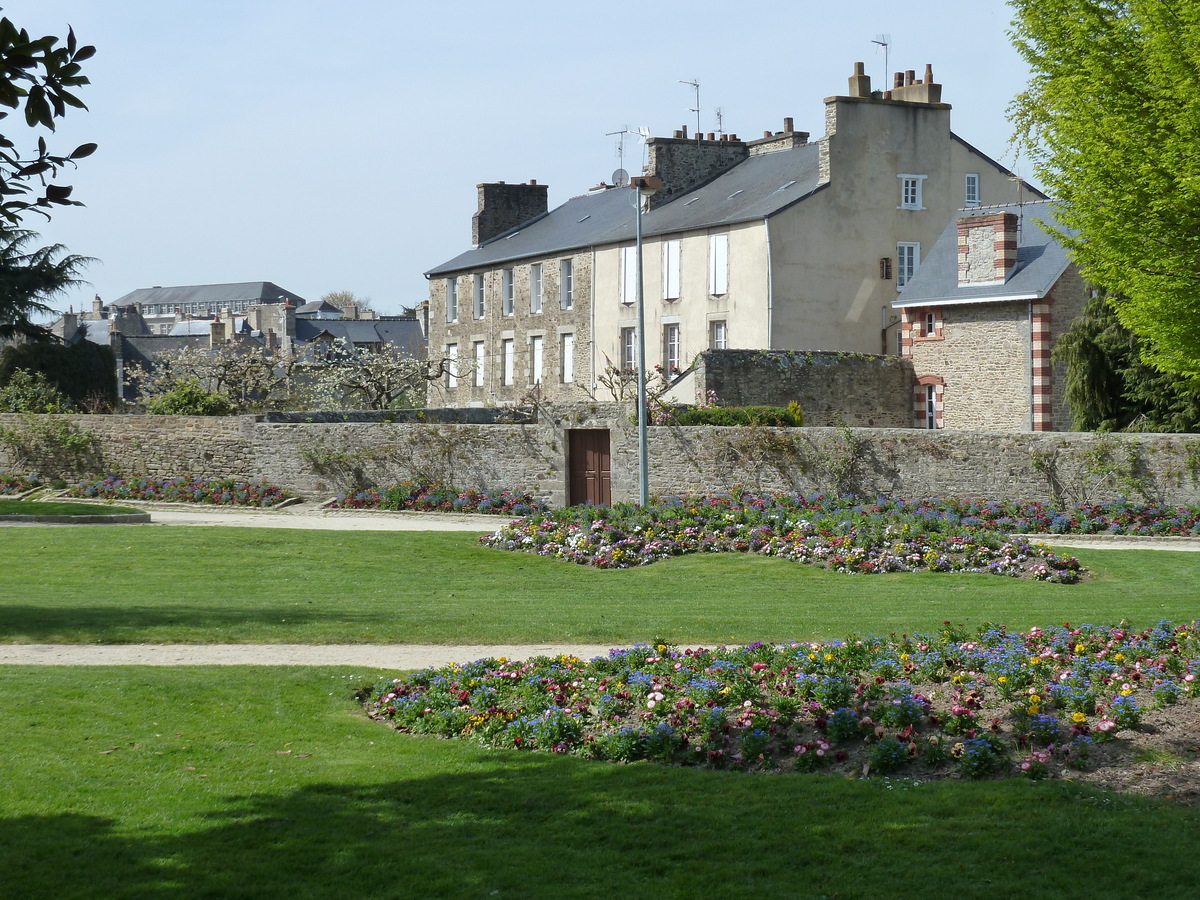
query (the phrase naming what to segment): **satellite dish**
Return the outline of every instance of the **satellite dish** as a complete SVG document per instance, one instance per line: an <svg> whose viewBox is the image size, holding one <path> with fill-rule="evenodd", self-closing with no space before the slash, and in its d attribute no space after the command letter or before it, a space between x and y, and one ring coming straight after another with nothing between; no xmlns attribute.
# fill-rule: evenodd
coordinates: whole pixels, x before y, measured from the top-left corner
<svg viewBox="0 0 1200 900"><path fill-rule="evenodd" d="M626 187L629 183L629 174L624 168L618 168L611 174L612 183L617 187Z"/></svg>

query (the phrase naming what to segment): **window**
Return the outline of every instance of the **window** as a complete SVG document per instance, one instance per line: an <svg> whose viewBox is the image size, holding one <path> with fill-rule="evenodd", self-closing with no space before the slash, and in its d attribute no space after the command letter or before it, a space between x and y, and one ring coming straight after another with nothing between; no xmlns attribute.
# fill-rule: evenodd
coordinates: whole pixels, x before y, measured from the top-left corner
<svg viewBox="0 0 1200 900"><path fill-rule="evenodd" d="M922 336L928 338L936 336L936 316L933 310L925 311L922 324Z"/></svg>
<svg viewBox="0 0 1200 900"><path fill-rule="evenodd" d="M560 348L561 356L561 377L563 383L571 383L574 379L574 335L570 333L561 335L561 344Z"/></svg>
<svg viewBox="0 0 1200 900"><path fill-rule="evenodd" d="M635 304L637 296L637 273L636 246L621 248L621 302L625 304Z"/></svg>
<svg viewBox="0 0 1200 900"><path fill-rule="evenodd" d="M474 318L478 319L482 319L485 313L484 298L484 274L475 274L473 288L474 296Z"/></svg>
<svg viewBox="0 0 1200 900"><path fill-rule="evenodd" d="M510 338L501 340L501 385L512 385L514 382L514 339Z"/></svg>
<svg viewBox="0 0 1200 900"><path fill-rule="evenodd" d="M680 240L669 240L662 243L663 289L663 300L677 300L680 295Z"/></svg>
<svg viewBox="0 0 1200 900"><path fill-rule="evenodd" d="M896 274L898 288L903 288L913 277L919 265L920 249L919 243L911 242L902 242L897 245L897 257Z"/></svg>
<svg viewBox="0 0 1200 900"><path fill-rule="evenodd" d="M914 209L918 210L926 208L922 205L922 186L924 179L928 176L922 175L903 174L898 176L901 182L901 200L900 209Z"/></svg>
<svg viewBox="0 0 1200 900"><path fill-rule="evenodd" d="M446 281L446 294L447 298L446 315L446 321L450 323L456 322L458 317L457 282L455 278L448 278Z"/></svg>
<svg viewBox="0 0 1200 900"><path fill-rule="evenodd" d="M896 356L904 356L903 328L898 326L895 330L896 348Z"/></svg>
<svg viewBox="0 0 1200 900"><path fill-rule="evenodd" d="M514 314L515 306L514 282L513 271L510 267L502 270L502 293L503 315L510 316Z"/></svg>
<svg viewBox="0 0 1200 900"><path fill-rule="evenodd" d="M530 312L536 314L541 313L542 309L543 295L542 264L533 264L530 268Z"/></svg>
<svg viewBox="0 0 1200 900"><path fill-rule="evenodd" d="M446 359L447 363L446 368L446 386L451 389L456 388L458 384L457 361L458 363L458 343L446 344Z"/></svg>
<svg viewBox="0 0 1200 900"><path fill-rule="evenodd" d="M632 327L621 328L621 348L620 365L622 372L632 372L637 370L637 350L636 329Z"/></svg>
<svg viewBox="0 0 1200 900"><path fill-rule="evenodd" d="M710 348L716 350L722 350L727 349L728 342L727 333L727 322L724 320L717 320L710 323Z"/></svg>
<svg viewBox="0 0 1200 900"><path fill-rule="evenodd" d="M484 384L485 370L485 345L483 341L473 341L474 357L474 383L476 387L482 387Z"/></svg>
<svg viewBox="0 0 1200 900"><path fill-rule="evenodd" d="M713 295L722 295L728 292L728 233L709 235L709 292Z"/></svg>
<svg viewBox="0 0 1200 900"><path fill-rule="evenodd" d="M968 173L965 177L965 205L968 207L977 207L981 204L979 175L975 173Z"/></svg>
<svg viewBox="0 0 1200 900"><path fill-rule="evenodd" d="M560 308L568 310L573 308L574 293L573 276L573 260L569 259L560 260Z"/></svg>
<svg viewBox="0 0 1200 900"><path fill-rule="evenodd" d="M534 335L530 339L531 381L535 384L539 384L543 381L544 363L544 338L540 335Z"/></svg>
<svg viewBox="0 0 1200 900"><path fill-rule="evenodd" d="M929 384L925 386L925 428L932 430L937 429L937 386L934 384Z"/></svg>
<svg viewBox="0 0 1200 900"><path fill-rule="evenodd" d="M664 346L663 358L665 373L672 376L680 370L680 326L676 324L666 324L664 328L663 336Z"/></svg>

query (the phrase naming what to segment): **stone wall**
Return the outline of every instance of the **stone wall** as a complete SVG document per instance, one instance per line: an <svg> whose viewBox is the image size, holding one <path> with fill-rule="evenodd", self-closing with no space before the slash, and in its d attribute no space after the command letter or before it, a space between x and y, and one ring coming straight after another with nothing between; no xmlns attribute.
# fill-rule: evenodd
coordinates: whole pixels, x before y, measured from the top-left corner
<svg viewBox="0 0 1200 900"><path fill-rule="evenodd" d="M695 382L700 397L713 390L722 405L763 405L786 406L793 401L801 404L807 426L851 425L869 427L911 427L914 374L911 362L902 358L852 353L789 351L726 350L702 352L697 359Z"/></svg>
<svg viewBox="0 0 1200 900"><path fill-rule="evenodd" d="M831 491L916 497L941 495L1016 501L1132 499L1183 505L1200 503L1200 435L1053 433L1015 434L938 430L805 427L801 429L652 427L649 436L651 493L724 492L739 486L754 490ZM579 403L543 405L536 421L523 424L440 424L425 422L267 422L254 417L46 416L32 420L53 427L67 425L91 436L92 453L77 458L76 473L266 479L309 497L327 497L357 481L385 485L404 478L435 478L460 486L522 488L558 506L566 502L568 432L575 428L608 428L611 436L613 500L629 500L637 495L637 434L627 405ZM0 414L0 470L51 477L71 472L48 470L47 454L23 463L15 460L5 435L31 427L28 417Z"/></svg>

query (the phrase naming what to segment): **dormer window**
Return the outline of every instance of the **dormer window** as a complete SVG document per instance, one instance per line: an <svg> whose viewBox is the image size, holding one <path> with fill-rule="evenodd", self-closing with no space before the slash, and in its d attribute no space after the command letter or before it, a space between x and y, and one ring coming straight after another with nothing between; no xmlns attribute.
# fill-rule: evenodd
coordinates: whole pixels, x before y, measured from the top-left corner
<svg viewBox="0 0 1200 900"><path fill-rule="evenodd" d="M917 210L925 209L922 203L922 189L923 181L928 177L924 175L902 174L897 176L901 182L901 202L898 208Z"/></svg>

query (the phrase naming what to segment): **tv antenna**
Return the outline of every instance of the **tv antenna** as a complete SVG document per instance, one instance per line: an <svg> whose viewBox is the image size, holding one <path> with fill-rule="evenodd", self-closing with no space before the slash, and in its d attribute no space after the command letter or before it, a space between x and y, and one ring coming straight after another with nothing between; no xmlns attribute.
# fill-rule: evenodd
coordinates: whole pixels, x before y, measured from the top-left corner
<svg viewBox="0 0 1200 900"><path fill-rule="evenodd" d="M889 34L878 34L871 42L879 47L883 51L885 69L883 86L886 91L888 84L888 78L890 77L889 60L889 49L891 45L891 39Z"/></svg>
<svg viewBox="0 0 1200 900"><path fill-rule="evenodd" d="M721 106L715 109L715 119L716 129L718 133L724 133L723 122L723 114Z"/></svg>
<svg viewBox="0 0 1200 900"><path fill-rule="evenodd" d="M691 80L680 80L680 83L691 86L694 90L695 94L695 106L689 109L696 114L696 137L698 141L701 137L700 110L700 83L698 77Z"/></svg>
<svg viewBox="0 0 1200 900"><path fill-rule="evenodd" d="M608 133L605 136L617 136L616 149L620 164L618 171L625 171L624 150L624 142L627 135L634 135L638 136L641 143L644 143L649 134L648 130L644 127L640 127L636 130L631 130L627 124L621 130Z"/></svg>

